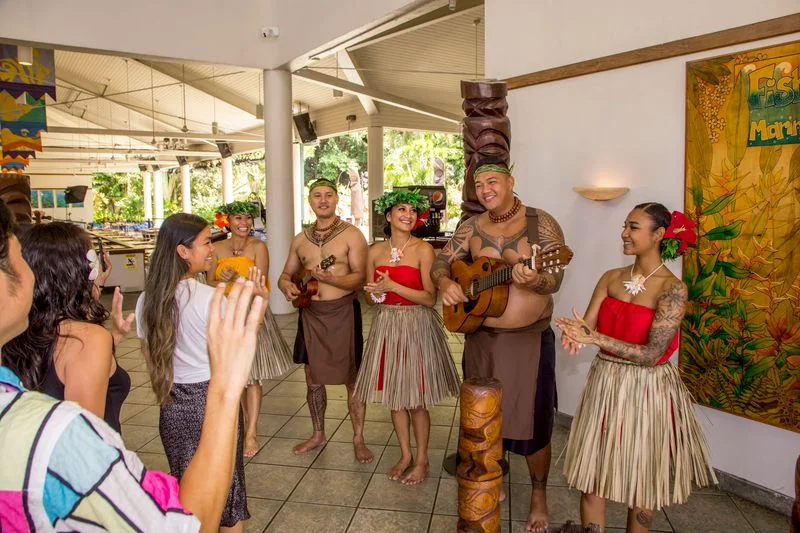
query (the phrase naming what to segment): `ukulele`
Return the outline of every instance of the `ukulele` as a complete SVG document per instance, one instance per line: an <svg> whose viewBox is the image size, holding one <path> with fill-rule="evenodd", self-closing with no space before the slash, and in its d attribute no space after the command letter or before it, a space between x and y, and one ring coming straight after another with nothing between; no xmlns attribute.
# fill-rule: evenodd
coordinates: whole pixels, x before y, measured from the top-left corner
<svg viewBox="0 0 800 533"><path fill-rule="evenodd" d="M306 269L291 277L291 282L295 284L301 293L292 303L295 308L305 308L309 306L312 298L318 291L318 280L314 278L310 269ZM324 270L328 268L335 263L335 255L330 255L322 260L319 264L317 268Z"/></svg>
<svg viewBox="0 0 800 533"><path fill-rule="evenodd" d="M451 266L451 278L461 286L469 301L450 306L443 305L444 326L451 332L468 333L475 332L487 317L497 317L502 315L507 305L513 267L501 259L480 257L471 264L456 260ZM532 257L520 262L531 269L539 272L556 273L566 268L573 256L571 249L565 245L556 247L544 252L539 252L540 245L532 245Z"/></svg>

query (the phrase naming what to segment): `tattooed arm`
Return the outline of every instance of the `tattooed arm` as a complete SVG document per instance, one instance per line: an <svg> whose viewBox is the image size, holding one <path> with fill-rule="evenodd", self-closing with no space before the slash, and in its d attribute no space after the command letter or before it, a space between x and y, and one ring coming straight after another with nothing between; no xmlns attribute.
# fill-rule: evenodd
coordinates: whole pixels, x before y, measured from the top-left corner
<svg viewBox="0 0 800 533"><path fill-rule="evenodd" d="M469 258L469 242L475 231L475 217L472 217L460 225L455 232L453 236L437 255L432 265L430 273L431 278L434 284L441 289L440 285L443 280L449 279L450 273L450 266L454 261Z"/></svg>
<svg viewBox="0 0 800 533"><path fill-rule="evenodd" d="M559 224L551 215L541 209L537 209L539 217L539 237L542 250L548 250L565 244L564 236ZM544 295L553 294L559 290L563 277L563 270L553 274L543 272L538 275L528 286L533 292Z"/></svg>
<svg viewBox="0 0 800 533"><path fill-rule="evenodd" d="M574 319L558 318L556 323L568 337L578 343L593 344L604 350L634 363L645 366L654 366L663 355L678 331L685 313L688 295L687 287L680 281L675 280L658 297L655 315L651 326L647 343L643 345L625 342L599 333L591 329L582 318L576 314Z"/></svg>
<svg viewBox="0 0 800 533"><path fill-rule="evenodd" d="M440 291L443 305L454 305L460 302L468 301L461 286L450 278L451 272L451 265L454 261L469 258L469 242L475 231L475 217L472 217L459 226L454 235L436 257L431 267L430 276L433 283Z"/></svg>

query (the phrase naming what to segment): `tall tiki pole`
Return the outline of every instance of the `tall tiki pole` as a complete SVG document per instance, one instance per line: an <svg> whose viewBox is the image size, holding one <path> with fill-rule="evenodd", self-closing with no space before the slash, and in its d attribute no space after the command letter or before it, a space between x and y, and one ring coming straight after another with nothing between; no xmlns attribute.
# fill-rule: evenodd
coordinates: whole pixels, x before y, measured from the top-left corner
<svg viewBox="0 0 800 533"><path fill-rule="evenodd" d="M23 224L30 223L32 218L30 178L28 175L12 173L2 173L0 176L0 197L8 206L11 212L14 213L17 222Z"/></svg>
<svg viewBox="0 0 800 533"><path fill-rule="evenodd" d="M500 512L499 499L503 475L502 468L499 462L502 457L502 418L501 414L502 386L499 380L492 378L471 378L462 383L460 395L460 429L458 450L460 461L457 468L458 498L458 512L459 518L457 528L458 533L500 533Z"/></svg>
<svg viewBox="0 0 800 533"><path fill-rule="evenodd" d="M501 81L470 81L462 80L461 85L461 94L464 99L462 106L465 116L462 127L465 162L465 176L462 192L461 221L485 211L479 202L475 191L474 172L481 160L487 157L499 158L506 163L510 163L510 121L506 114L508 106L506 99L507 91L506 83Z"/></svg>

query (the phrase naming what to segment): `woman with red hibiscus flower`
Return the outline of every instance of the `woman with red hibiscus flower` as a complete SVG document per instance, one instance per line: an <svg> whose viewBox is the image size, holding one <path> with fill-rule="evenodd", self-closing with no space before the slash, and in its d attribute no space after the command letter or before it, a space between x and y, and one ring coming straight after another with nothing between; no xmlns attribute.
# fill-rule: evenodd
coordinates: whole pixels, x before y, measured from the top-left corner
<svg viewBox="0 0 800 533"><path fill-rule="evenodd" d="M648 532L655 511L667 505L685 503L693 484L703 486L716 482L703 433L694 415L691 397L670 358L678 346L679 332L687 301L687 287L665 267L665 261L675 259L696 241L695 224L679 211L671 213L660 203L644 203L636 206L626 218L621 236L624 254L636 257L632 265L610 270L600 278L583 318L573 309L574 318L558 318L555 323L562 329L562 346L574 355L586 344L596 345L600 349L592 364L578 409L573 420L566 452L565 472L569 485L582 491L581 518L584 526L605 524L605 499L628 505L627 532Z"/></svg>

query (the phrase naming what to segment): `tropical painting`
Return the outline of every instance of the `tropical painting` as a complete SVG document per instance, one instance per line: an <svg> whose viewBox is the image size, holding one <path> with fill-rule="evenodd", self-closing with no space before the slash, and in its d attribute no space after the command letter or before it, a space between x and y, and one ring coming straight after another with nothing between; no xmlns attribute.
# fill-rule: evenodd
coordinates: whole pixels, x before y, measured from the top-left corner
<svg viewBox="0 0 800 533"><path fill-rule="evenodd" d="M697 225L698 243L685 254L683 276L689 290L689 304L681 335L680 367L683 379L699 404L800 433L800 41L687 63L685 210Z"/></svg>

